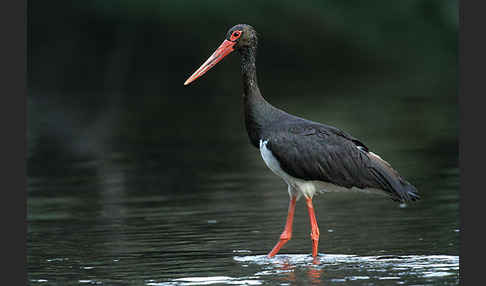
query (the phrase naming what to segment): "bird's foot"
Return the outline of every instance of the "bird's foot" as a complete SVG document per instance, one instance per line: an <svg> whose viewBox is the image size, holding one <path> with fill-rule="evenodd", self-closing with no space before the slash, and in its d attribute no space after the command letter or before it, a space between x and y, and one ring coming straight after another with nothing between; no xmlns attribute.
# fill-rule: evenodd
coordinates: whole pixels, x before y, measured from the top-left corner
<svg viewBox="0 0 486 286"><path fill-rule="evenodd" d="M315 257L317 256L318 247L319 237L320 236L319 229L316 224L316 226L312 229L311 233L312 247L312 256Z"/></svg>
<svg viewBox="0 0 486 286"><path fill-rule="evenodd" d="M279 242L275 245L271 252L266 256L269 258L270 258L274 257L285 244L291 239L292 233L288 231L285 231L281 234Z"/></svg>
<svg viewBox="0 0 486 286"><path fill-rule="evenodd" d="M318 239L312 239L312 256L315 257L317 256L318 250Z"/></svg>

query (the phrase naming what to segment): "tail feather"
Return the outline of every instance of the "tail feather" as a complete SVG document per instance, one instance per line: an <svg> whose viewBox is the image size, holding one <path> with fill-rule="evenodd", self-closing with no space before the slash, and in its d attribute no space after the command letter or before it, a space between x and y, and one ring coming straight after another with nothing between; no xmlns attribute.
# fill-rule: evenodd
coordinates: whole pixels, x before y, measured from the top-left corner
<svg viewBox="0 0 486 286"><path fill-rule="evenodd" d="M370 156L369 156L373 163L369 168L370 172L372 173L375 178L377 182L382 188L384 190L390 194L392 200L396 201L403 202L415 201L420 199L417 189L410 183L401 177L399 173L392 168L390 164L382 159L377 155L369 151Z"/></svg>

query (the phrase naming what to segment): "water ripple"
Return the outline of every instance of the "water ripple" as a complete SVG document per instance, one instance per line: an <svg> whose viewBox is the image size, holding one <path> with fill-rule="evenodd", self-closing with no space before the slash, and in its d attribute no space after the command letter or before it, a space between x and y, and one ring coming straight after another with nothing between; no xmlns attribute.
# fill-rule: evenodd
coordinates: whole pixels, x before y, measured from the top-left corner
<svg viewBox="0 0 486 286"><path fill-rule="evenodd" d="M170 286L175 285L180 286L203 285L223 284L228 285L260 285L264 284L259 280L255 280L235 278L226 276L215 276L213 277L195 277L181 278L175 279L169 282L163 282L159 283L153 282L147 283L147 285L154 286Z"/></svg>
<svg viewBox="0 0 486 286"><path fill-rule="evenodd" d="M291 272L307 271L312 278L327 279L323 276L333 277L333 273L342 273L344 277L331 278L332 281L337 282L360 280L392 280L407 281L428 278L435 278L444 277L451 281L458 281L459 271L459 257L446 255L417 255L397 256L393 255L383 256L366 256L331 254L321 255L314 258L309 255L278 255L273 258L269 258L265 255L247 256L236 256L232 258L243 266L254 265L260 266L262 269L254 274L255 277L268 276L277 276ZM326 275L323 274L325 269Z"/></svg>

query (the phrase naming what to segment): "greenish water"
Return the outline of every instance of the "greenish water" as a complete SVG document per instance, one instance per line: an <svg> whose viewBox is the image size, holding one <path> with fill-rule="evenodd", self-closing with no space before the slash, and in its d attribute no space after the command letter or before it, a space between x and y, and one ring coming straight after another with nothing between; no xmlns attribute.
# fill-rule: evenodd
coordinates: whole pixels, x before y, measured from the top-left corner
<svg viewBox="0 0 486 286"><path fill-rule="evenodd" d="M50 3L29 1L28 57L27 178L27 268L29 285L418 285L459 285L460 236L459 199L457 73L458 1L413 1L365 3L333 0L323 1L213 1L122 1L115 6L105 0ZM253 25L260 35L257 62L260 89L269 102L295 115L332 125L353 135L386 160L419 189L422 200L404 207L384 197L357 193L320 195L313 200L321 235L317 261L312 261L309 221L304 203L297 202L293 237L273 260L264 258L280 237L287 213L288 197L286 184L267 169L257 149L250 146L243 123L239 61L235 52L190 86L183 86L183 82L220 44L227 29L241 21Z"/></svg>
<svg viewBox="0 0 486 286"><path fill-rule="evenodd" d="M173 111L185 107L185 114L170 125L161 116L152 122L130 117L129 108L112 110L90 120L68 121L76 115L54 105L33 99L29 107L32 115L42 114L29 130L28 219L28 277L31 285L287 285L291 284L382 285L456 285L459 280L459 178L455 118L455 108L446 102L421 99L382 98L383 112L377 115L371 107L378 103L371 97L330 97L327 104L315 97L277 98L276 105L311 119L330 123L350 132L391 163L420 190L423 200L404 207L383 197L363 194L326 194L315 198L316 213L321 232L318 264L311 263L311 245L307 212L301 200L297 205L293 238L273 261L264 258L276 242L283 228L288 204L287 185L266 168L257 149L250 146L243 127L238 99L230 96L221 98L220 102L190 107L184 98L172 101ZM434 123L421 119L410 106L424 108L436 109ZM138 124L138 134L122 140L125 128L131 130ZM61 111L71 115L61 122L54 117ZM384 120L365 120L374 116ZM320 104L311 104L304 108L311 100Z"/></svg>

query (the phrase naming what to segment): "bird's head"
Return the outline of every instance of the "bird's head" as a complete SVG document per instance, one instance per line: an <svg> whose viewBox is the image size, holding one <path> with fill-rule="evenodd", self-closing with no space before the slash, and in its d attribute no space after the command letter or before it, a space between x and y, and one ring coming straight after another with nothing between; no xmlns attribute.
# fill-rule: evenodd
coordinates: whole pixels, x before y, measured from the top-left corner
<svg viewBox="0 0 486 286"><path fill-rule="evenodd" d="M199 69L194 72L186 81L183 85L187 85L201 76L214 66L226 56L235 50L241 53L257 47L257 36L256 32L252 26L245 24L238 24L229 29L226 35L225 39L212 55L201 65Z"/></svg>
<svg viewBox="0 0 486 286"><path fill-rule="evenodd" d="M234 45L234 49L238 51L242 51L242 50L254 47L257 45L257 34L255 30L252 26L245 24L238 24L229 29L226 35L226 40L236 43Z"/></svg>

